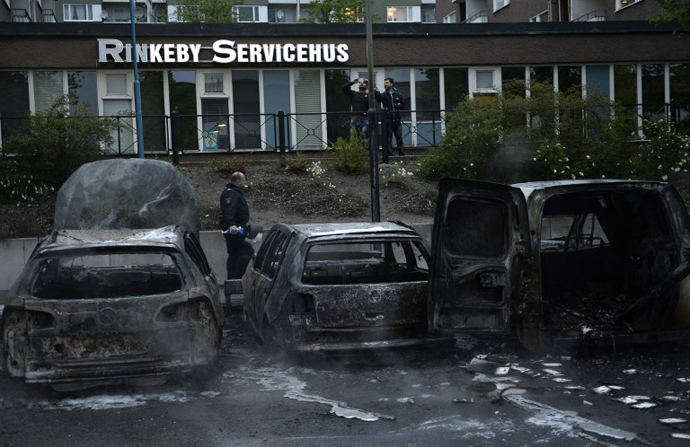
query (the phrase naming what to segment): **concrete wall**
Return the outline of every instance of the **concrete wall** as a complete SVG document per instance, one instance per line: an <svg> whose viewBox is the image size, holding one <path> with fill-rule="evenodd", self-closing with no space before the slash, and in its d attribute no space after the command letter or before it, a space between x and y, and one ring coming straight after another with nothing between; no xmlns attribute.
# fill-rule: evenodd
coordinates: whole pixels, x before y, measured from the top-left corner
<svg viewBox="0 0 690 447"><path fill-rule="evenodd" d="M18 277L37 243L42 238L22 238L20 239L11 239L0 241L0 305L7 291ZM225 264L227 257L224 238L219 231L206 231L200 233L200 241L210 264L216 275L218 282L222 284L226 276ZM424 239L431 240L432 223L412 224ZM262 240L261 234L252 243L257 251Z"/></svg>

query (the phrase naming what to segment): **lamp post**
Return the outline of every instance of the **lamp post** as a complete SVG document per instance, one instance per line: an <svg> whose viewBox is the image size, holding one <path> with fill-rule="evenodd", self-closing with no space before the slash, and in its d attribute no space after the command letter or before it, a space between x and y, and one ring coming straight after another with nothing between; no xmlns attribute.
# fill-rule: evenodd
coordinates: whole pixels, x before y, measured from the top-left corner
<svg viewBox="0 0 690 447"><path fill-rule="evenodd" d="M366 45L366 52L369 84L368 82L368 94L369 102L368 109L369 131L370 169L371 193L371 204L372 222L381 222L380 209L378 159L378 142L375 138L378 121L376 116L373 69L373 37L371 15L371 0L365 0Z"/></svg>
<svg viewBox="0 0 690 447"><path fill-rule="evenodd" d="M130 0L130 15L131 29L132 51L132 56L134 72L134 91L135 103L136 125L136 136L138 155L139 158L144 158L143 122L142 119L141 94L138 67L138 53L136 41L135 23L136 25L134 0Z"/></svg>

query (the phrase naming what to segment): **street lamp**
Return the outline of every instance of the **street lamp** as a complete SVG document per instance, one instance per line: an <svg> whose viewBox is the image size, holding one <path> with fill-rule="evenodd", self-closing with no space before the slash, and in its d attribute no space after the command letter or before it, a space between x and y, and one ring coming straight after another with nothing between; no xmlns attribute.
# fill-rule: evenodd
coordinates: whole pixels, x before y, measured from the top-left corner
<svg viewBox="0 0 690 447"><path fill-rule="evenodd" d="M366 50L368 74L369 81L368 86L369 91L368 94L369 102L368 109L369 131L370 169L371 193L371 204L372 222L381 222L380 209L378 159L378 142L373 138L378 121L376 117L373 69L373 43L371 13L371 0L365 0L366 45Z"/></svg>
<svg viewBox="0 0 690 447"><path fill-rule="evenodd" d="M130 0L130 11L131 33L134 76L134 91L135 103L137 143L138 155L139 158L144 158L144 151L143 128L142 118L141 95L138 67L138 53L136 41L135 23L136 25L134 0Z"/></svg>

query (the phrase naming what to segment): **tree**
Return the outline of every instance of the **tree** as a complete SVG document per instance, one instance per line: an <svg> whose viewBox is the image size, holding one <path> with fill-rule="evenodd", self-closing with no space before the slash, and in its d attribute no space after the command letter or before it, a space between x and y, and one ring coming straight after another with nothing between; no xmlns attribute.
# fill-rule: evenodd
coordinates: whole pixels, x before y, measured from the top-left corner
<svg viewBox="0 0 690 447"><path fill-rule="evenodd" d="M680 31L687 30L690 26L690 0L656 0L661 7L663 12L656 18L650 21L657 24L674 22L677 24Z"/></svg>
<svg viewBox="0 0 690 447"><path fill-rule="evenodd" d="M360 21L364 15L365 7L364 0L315 0L311 2L311 7L305 11L307 16L299 20L304 23L322 23L326 24L335 23L354 23Z"/></svg>
<svg viewBox="0 0 690 447"><path fill-rule="evenodd" d="M243 0L183 0L179 5L177 9L177 21L189 23L222 24L234 23L238 22L238 14L235 7L244 3Z"/></svg>

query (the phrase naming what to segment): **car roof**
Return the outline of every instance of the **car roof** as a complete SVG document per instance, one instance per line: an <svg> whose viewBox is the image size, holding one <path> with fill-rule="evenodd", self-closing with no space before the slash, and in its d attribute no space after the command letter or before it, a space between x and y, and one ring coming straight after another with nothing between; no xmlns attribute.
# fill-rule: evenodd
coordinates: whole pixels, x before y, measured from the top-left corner
<svg viewBox="0 0 690 447"><path fill-rule="evenodd" d="M44 248L49 250L60 249L74 249L84 247L94 248L99 247L159 247L163 246L174 247L182 251L184 244L184 229L179 226L168 226L156 229L140 230L72 230L54 231L47 239Z"/></svg>
<svg viewBox="0 0 690 447"><path fill-rule="evenodd" d="M369 234L383 234L394 233L418 236L418 233L413 229L404 225L392 222L354 222L350 223L325 223L303 224L288 225L288 227L310 238L326 236L348 235Z"/></svg>
<svg viewBox="0 0 690 447"><path fill-rule="evenodd" d="M555 180L527 182L510 185L521 190L527 199L534 191L554 189L565 189L569 188L578 189L588 186L594 187L599 186L605 186L609 188L616 185L624 186L651 187L656 189L668 184L664 182L636 180L610 179L577 179L573 180Z"/></svg>

